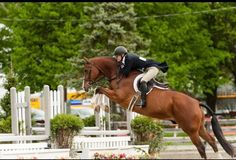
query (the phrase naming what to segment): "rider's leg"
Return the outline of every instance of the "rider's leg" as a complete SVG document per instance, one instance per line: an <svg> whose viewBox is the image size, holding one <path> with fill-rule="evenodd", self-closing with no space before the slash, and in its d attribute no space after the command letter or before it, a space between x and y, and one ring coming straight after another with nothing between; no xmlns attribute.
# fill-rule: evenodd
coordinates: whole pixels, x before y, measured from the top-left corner
<svg viewBox="0 0 236 160"><path fill-rule="evenodd" d="M159 71L160 70L156 67L151 67L147 68L145 73L141 80L141 83L143 81L147 82L154 78L158 73Z"/></svg>
<svg viewBox="0 0 236 160"><path fill-rule="evenodd" d="M146 72L142 78L140 82L141 83L140 87L141 91L141 105L143 108L146 104L146 93L148 92L147 83L147 82L153 78L158 74L159 70L158 68L154 67L150 67L146 69Z"/></svg>

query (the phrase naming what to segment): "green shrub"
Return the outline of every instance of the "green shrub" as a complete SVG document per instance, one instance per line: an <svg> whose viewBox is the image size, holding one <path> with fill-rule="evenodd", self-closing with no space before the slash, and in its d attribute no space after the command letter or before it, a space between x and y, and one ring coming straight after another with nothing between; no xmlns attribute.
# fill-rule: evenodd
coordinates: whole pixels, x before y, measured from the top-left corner
<svg viewBox="0 0 236 160"><path fill-rule="evenodd" d="M79 133L84 126L84 124L80 117L78 117L74 115L66 114L60 114L56 116L50 121L51 125L51 133L52 139L55 143L58 148L70 148L72 144L73 137Z"/></svg>
<svg viewBox="0 0 236 160"><path fill-rule="evenodd" d="M135 144L149 144L149 153L158 152L160 151L163 145L163 131L162 127L159 122L156 121L148 117L142 116L136 116L131 122L131 128L134 133L135 137Z"/></svg>
<svg viewBox="0 0 236 160"><path fill-rule="evenodd" d="M5 119L3 117L0 121L0 133L11 133L11 116L10 116Z"/></svg>
<svg viewBox="0 0 236 160"><path fill-rule="evenodd" d="M122 121L122 119L121 115L115 113L111 113L113 114L110 114L110 117L111 121Z"/></svg>
<svg viewBox="0 0 236 160"><path fill-rule="evenodd" d="M95 115L93 115L88 117L87 117L83 119L82 118L84 125L84 126L91 127L95 126Z"/></svg>

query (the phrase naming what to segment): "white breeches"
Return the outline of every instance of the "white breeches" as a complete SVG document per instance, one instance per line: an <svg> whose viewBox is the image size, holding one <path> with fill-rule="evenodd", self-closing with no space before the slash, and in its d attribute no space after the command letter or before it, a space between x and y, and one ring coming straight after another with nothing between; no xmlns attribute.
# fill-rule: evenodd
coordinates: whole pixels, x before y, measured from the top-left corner
<svg viewBox="0 0 236 160"><path fill-rule="evenodd" d="M160 70L156 67L148 67L145 71L144 75L141 80L141 83L143 81L147 82L152 79L155 78L159 71Z"/></svg>

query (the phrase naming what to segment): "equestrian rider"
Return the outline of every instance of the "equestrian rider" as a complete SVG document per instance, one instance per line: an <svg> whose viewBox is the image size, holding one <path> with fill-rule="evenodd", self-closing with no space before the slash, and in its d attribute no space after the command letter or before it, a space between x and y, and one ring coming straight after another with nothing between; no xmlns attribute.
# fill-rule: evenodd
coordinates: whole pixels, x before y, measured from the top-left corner
<svg viewBox="0 0 236 160"><path fill-rule="evenodd" d="M113 54L119 64L120 68L120 73L126 76L127 77L129 73L133 70L141 70L145 71L144 74L144 75L140 81L141 99L141 106L144 107L145 107L146 103L146 93L148 92L147 83L150 80L154 78L155 78L159 71L159 68L163 73L167 72L168 68L168 66L166 62L161 62L163 63L153 61L153 60L143 58L134 54L128 53L127 49L123 46L119 46L115 48Z"/></svg>

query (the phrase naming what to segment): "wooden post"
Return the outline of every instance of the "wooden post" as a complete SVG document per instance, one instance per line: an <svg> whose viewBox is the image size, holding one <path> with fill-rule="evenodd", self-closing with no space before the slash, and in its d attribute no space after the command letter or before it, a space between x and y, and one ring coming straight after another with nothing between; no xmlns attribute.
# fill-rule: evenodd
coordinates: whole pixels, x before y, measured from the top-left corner
<svg viewBox="0 0 236 160"><path fill-rule="evenodd" d="M131 134L131 126L132 115L132 111L126 110L127 120L127 130L129 130Z"/></svg>
<svg viewBox="0 0 236 160"><path fill-rule="evenodd" d="M50 136L50 124L51 112L51 108L49 107L53 107L49 105L50 96L49 93L49 87L48 85L44 85L43 90L43 104L45 108L45 135Z"/></svg>
<svg viewBox="0 0 236 160"><path fill-rule="evenodd" d="M18 119L17 108L16 104L17 102L17 98L16 89L15 87L11 87L10 91L11 107L11 123L12 133L15 135L19 135L18 124Z"/></svg>
<svg viewBox="0 0 236 160"><path fill-rule="evenodd" d="M107 130L111 130L111 126L110 123L111 125L110 118L110 112L111 110L109 105L109 110L106 114L107 119L107 123L108 127Z"/></svg>
<svg viewBox="0 0 236 160"><path fill-rule="evenodd" d="M25 98L25 105L26 103L25 110L25 117L26 131L26 135L31 135L31 128L32 130L31 123L31 114L30 99L30 87L28 86L26 86L24 90Z"/></svg>
<svg viewBox="0 0 236 160"><path fill-rule="evenodd" d="M63 113L65 113L65 108L64 103L65 105L64 100L64 89L62 85L60 85L57 87L57 91L61 94L59 95L60 99L59 97L60 101L59 105L60 104L59 106L60 108L59 111L60 109L60 114Z"/></svg>

